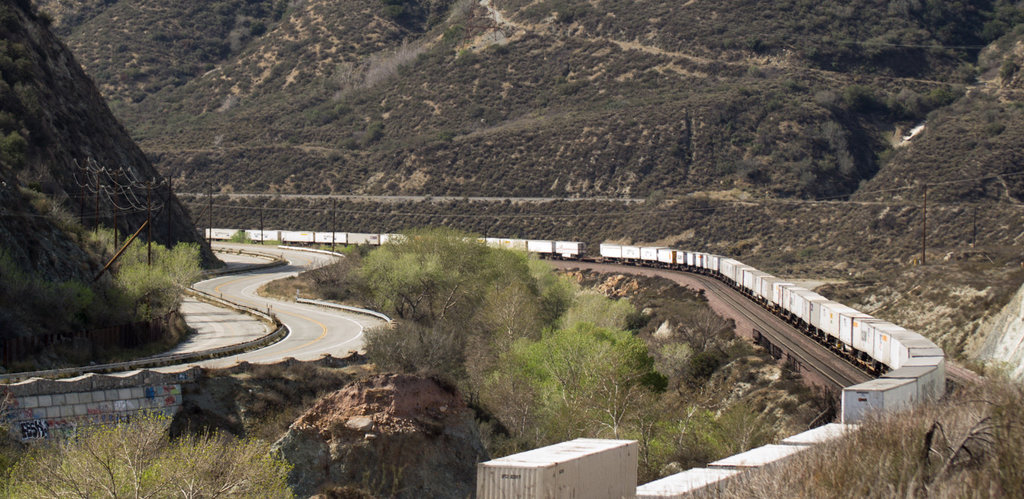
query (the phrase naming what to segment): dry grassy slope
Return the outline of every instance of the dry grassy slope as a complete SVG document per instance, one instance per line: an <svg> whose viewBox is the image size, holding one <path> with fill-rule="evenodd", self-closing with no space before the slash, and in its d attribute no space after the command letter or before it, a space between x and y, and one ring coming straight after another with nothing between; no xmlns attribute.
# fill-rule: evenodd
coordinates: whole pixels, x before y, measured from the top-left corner
<svg viewBox="0 0 1024 499"><path fill-rule="evenodd" d="M19 3L0 4L0 133L4 138L0 147L0 168L9 187L32 186L69 211L78 211L83 198L80 184L85 178L76 169L90 159L108 168L126 168L141 180L161 181L155 169L110 111L97 89L67 48L48 28L45 21ZM175 197L171 196L167 209L154 218L154 224L163 230L154 230L154 239L164 244L180 241L200 242L199 234ZM132 233L146 220L146 214L134 211L119 216L118 225L122 233ZM25 233L18 237L3 241L5 245L16 246L32 246L31 233ZM112 225L110 205L101 202L100 220L107 225ZM162 201L166 194L158 189L154 194L157 201ZM210 261L215 260L207 247L203 255ZM43 271L51 266L41 265Z"/></svg>
<svg viewBox="0 0 1024 499"><path fill-rule="evenodd" d="M972 54L898 46L909 39L920 45L973 41L983 16L972 6L941 6L928 12L872 4L811 6L787 1L753 9L739 0L717 7L666 2L495 2L500 14L472 2L406 2L422 14L413 21L393 22L378 1L356 0L340 8L336 0L296 2L262 35L248 38L205 73L186 71L169 84L151 86L140 103L128 103L110 71L119 59L102 56L91 33L127 2L111 2L104 12L70 29L69 42L90 54L88 65L118 101L114 106L163 169L193 188L209 183L234 190L461 194L642 195L659 190L680 192L709 189L719 184L785 196L818 196L848 193L878 170L877 158L894 126L912 125L912 118L945 101L930 92L958 79L957 65ZM172 54L167 47L149 50L144 35L132 34L128 49L173 66L175 57L199 58L188 46L193 33L185 29ZM927 101L911 110L871 107L879 101L905 102ZM867 100L843 97L855 82L871 88ZM139 24L161 26L142 11Z"/></svg>

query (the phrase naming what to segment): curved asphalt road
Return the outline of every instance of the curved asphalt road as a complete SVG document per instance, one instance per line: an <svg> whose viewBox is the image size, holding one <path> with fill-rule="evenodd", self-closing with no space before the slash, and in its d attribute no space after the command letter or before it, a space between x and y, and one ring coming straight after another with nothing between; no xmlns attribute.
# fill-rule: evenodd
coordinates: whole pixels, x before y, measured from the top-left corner
<svg viewBox="0 0 1024 499"><path fill-rule="evenodd" d="M329 262L332 257L326 255L254 245L225 244L216 246L231 248L240 248L281 256L288 260L288 265L215 278L197 283L195 288L225 299L265 311L269 310L291 329L290 334L279 342L264 348L232 356L189 364L212 368L229 367L239 362L262 363L272 363L290 357L299 360L315 360L327 354L342 357L353 351L362 350L363 330L385 324L382 320L369 316L285 301L270 299L257 295L256 290L269 281L284 278ZM182 366L167 366L156 370L165 371L179 371ZM233 334L228 327L225 334Z"/></svg>

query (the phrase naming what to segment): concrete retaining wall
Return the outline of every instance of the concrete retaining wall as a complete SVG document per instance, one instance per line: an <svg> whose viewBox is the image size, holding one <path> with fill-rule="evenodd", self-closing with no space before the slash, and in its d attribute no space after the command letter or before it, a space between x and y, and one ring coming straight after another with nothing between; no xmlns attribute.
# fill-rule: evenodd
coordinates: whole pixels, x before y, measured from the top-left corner
<svg viewBox="0 0 1024 499"><path fill-rule="evenodd" d="M35 379L3 387L8 409L4 415L13 436L22 441L28 441L73 435L79 427L127 422L142 412L157 413L172 417L182 405L181 384L194 381L201 371L197 367L182 372L168 374L149 371L143 371L124 377L93 374L62 380Z"/></svg>

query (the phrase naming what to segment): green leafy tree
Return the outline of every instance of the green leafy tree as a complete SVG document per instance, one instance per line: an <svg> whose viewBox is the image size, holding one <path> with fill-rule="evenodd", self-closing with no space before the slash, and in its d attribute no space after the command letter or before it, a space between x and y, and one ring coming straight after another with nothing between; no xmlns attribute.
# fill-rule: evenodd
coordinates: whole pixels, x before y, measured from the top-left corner
<svg viewBox="0 0 1024 499"><path fill-rule="evenodd" d="M665 378L655 371L645 343L628 332L598 327L587 323L579 323L575 327L549 332L539 341L519 340L502 359L501 369L493 375L487 392L493 398L506 396L501 387L511 385L511 379L525 380L537 395L535 402L546 427L544 440L557 441L586 435L620 437L625 427L638 413L638 402L647 394L665 389ZM503 405L502 400L490 400L490 406ZM522 408L510 408L508 412L526 413Z"/></svg>
<svg viewBox="0 0 1024 499"><path fill-rule="evenodd" d="M189 285L197 279L201 271L198 245L188 243L179 244L170 249L154 243L152 247L152 266L148 262L146 243L134 242L122 256L114 278L118 285L136 305L138 319L147 319L161 315L176 309L180 305L181 288Z"/></svg>

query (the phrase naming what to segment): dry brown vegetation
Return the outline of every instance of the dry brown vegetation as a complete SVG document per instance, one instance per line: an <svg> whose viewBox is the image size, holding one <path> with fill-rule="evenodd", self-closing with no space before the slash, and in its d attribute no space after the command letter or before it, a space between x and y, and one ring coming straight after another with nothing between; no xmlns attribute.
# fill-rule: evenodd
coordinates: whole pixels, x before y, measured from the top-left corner
<svg viewBox="0 0 1024 499"><path fill-rule="evenodd" d="M839 441L815 447L776 467L753 474L726 488L723 492L708 494L717 497L880 497L1022 497L1024 490L1024 420L1019 408L1024 404L1024 388L1019 383L1000 379L989 379L978 385L963 387L940 402L878 417L860 424L855 431Z"/></svg>

